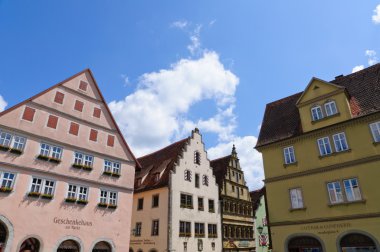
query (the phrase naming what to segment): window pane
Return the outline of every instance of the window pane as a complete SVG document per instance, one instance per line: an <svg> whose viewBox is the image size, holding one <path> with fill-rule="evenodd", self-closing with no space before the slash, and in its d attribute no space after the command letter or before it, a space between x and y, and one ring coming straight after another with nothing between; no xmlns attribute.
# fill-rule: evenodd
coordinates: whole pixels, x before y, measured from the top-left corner
<svg viewBox="0 0 380 252"><path fill-rule="evenodd" d="M51 147L47 144L43 143L41 143L40 155L48 157L46 156L49 156L50 148Z"/></svg>
<svg viewBox="0 0 380 252"><path fill-rule="evenodd" d="M12 139L12 135L9 133L5 132L1 132L0 135L0 145L9 147Z"/></svg>
<svg viewBox="0 0 380 252"><path fill-rule="evenodd" d="M62 149L62 148L55 146L53 146L52 149L52 154L51 156L56 159L61 159Z"/></svg>
<svg viewBox="0 0 380 252"><path fill-rule="evenodd" d="M74 163L80 165L83 163L83 154L78 152L75 152L74 157Z"/></svg>
<svg viewBox="0 0 380 252"><path fill-rule="evenodd" d="M26 140L26 138L18 136L14 136L14 139L13 148L19 150L23 150Z"/></svg>
<svg viewBox="0 0 380 252"><path fill-rule="evenodd" d="M376 142L380 142L380 122L378 122L370 124L371 131L373 136L374 141Z"/></svg>
<svg viewBox="0 0 380 252"><path fill-rule="evenodd" d="M34 178L32 179L32 183L31 187L30 192L37 192L39 193L41 191L42 179L38 178Z"/></svg>

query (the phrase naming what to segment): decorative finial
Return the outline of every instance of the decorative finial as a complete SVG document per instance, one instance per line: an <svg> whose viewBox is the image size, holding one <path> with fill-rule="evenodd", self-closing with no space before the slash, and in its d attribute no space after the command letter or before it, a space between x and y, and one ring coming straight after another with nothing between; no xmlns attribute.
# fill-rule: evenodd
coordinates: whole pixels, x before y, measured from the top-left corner
<svg viewBox="0 0 380 252"><path fill-rule="evenodd" d="M235 144L233 144L232 153L233 154L237 154Z"/></svg>

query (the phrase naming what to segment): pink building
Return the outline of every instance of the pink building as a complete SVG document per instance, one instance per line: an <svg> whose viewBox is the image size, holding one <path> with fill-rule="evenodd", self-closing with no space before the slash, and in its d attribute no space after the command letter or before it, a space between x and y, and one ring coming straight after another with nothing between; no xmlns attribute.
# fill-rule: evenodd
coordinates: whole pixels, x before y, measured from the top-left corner
<svg viewBox="0 0 380 252"><path fill-rule="evenodd" d="M135 168L138 164L116 124L90 70L85 70L5 111L0 113L0 252L38 251L81 252L87 251L100 252L129 251L130 226Z"/></svg>

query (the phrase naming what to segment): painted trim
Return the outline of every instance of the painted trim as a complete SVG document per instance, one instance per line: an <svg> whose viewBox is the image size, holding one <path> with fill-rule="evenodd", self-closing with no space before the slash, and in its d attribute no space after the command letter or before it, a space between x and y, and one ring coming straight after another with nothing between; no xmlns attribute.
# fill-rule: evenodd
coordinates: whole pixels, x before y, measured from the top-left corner
<svg viewBox="0 0 380 252"><path fill-rule="evenodd" d="M0 216L0 222L2 222L5 226L7 229L7 240L5 244L5 248L4 252L10 252L11 250L13 240L14 236L14 229L12 224L5 216L1 215Z"/></svg>
<svg viewBox="0 0 380 252"><path fill-rule="evenodd" d="M363 235L364 235L372 239L372 240L375 244L377 252L378 251L380 251L380 245L376 238L372 235L369 233L365 231L359 230L349 230L339 234L339 235L336 240L336 243L337 251L341 252L342 251L341 249L340 242L343 237L349 234L357 233Z"/></svg>
<svg viewBox="0 0 380 252"><path fill-rule="evenodd" d="M78 243L79 247L79 252L83 252L85 251L83 243L80 238L79 238L75 236L67 235L69 236L65 236L60 239L56 242L56 244L53 248L52 252L56 252L61 244L63 242L67 240L73 240Z"/></svg>
<svg viewBox="0 0 380 252"><path fill-rule="evenodd" d="M322 251L325 252L329 252L326 249L326 248L322 239L320 239L317 235L310 233L294 233L296 234L292 234L287 237L284 243L284 252L289 252L288 247L289 241L294 238L303 236L307 236L315 239L319 241L322 247Z"/></svg>
<svg viewBox="0 0 380 252"><path fill-rule="evenodd" d="M39 251L44 251L44 246L42 238L38 235L35 235L31 234L33 235L28 235L26 236L22 239L20 241L17 247L17 251L20 251L20 249L24 241L25 242L27 239L32 238L33 238L39 241L40 245Z"/></svg>
<svg viewBox="0 0 380 252"><path fill-rule="evenodd" d="M116 248L115 244L112 239L106 238L98 238L97 240L93 241L90 248L91 248L91 252L93 250L96 244L100 242L104 242L108 243L108 244L111 248L111 252L116 252Z"/></svg>

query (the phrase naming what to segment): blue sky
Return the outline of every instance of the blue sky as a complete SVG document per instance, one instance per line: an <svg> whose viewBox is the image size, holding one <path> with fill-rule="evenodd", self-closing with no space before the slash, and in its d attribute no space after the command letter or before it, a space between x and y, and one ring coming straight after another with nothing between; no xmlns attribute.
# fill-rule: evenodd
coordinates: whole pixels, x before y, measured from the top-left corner
<svg viewBox="0 0 380 252"><path fill-rule="evenodd" d="M86 68L92 70L103 93L133 150L138 156L166 145L189 134L193 127L198 126L203 134L205 143L212 159L230 153L232 143L236 144L250 187L256 188L262 185L263 174L260 155L252 149L257 138L266 103L302 91L313 76L329 80L340 74L347 74L377 62L380 51L380 1L327 0L313 1L204 1L200 0L184 1L127 1L123 0L105 1L38 1L0 0L0 109L11 106Z"/></svg>

